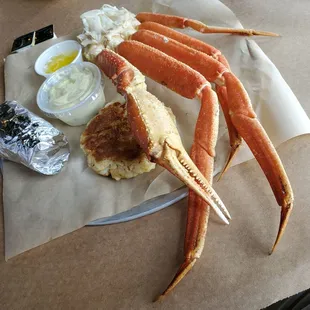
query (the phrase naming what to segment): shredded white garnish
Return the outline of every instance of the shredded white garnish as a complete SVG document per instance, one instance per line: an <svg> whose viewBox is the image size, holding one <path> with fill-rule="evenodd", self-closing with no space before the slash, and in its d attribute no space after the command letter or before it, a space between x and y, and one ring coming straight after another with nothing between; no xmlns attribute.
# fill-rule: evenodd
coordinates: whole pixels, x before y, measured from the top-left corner
<svg viewBox="0 0 310 310"><path fill-rule="evenodd" d="M83 46L90 48L90 45L95 45L99 44L105 48L115 50L115 47L123 41L128 39L130 35L136 32L137 28L140 23L135 17L135 15L124 8L117 9L119 8L106 4L100 9L86 12L80 16L82 20L84 28L83 34L79 35L78 38Z"/></svg>

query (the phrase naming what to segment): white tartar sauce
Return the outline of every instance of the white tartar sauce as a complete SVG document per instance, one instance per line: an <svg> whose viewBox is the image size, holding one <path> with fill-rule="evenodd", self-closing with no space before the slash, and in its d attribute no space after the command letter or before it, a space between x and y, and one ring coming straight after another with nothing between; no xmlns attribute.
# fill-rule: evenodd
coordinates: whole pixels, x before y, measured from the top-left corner
<svg viewBox="0 0 310 310"><path fill-rule="evenodd" d="M65 77L56 84L50 88L49 93L49 98L50 108L54 109L58 111L72 107L76 105L85 99L93 90L94 81L94 77L92 71L87 68L83 68L73 67L69 75Z"/></svg>
<svg viewBox="0 0 310 310"><path fill-rule="evenodd" d="M63 76L60 76L59 81L50 87L48 91L48 107L55 117L72 126L77 126L85 124L105 105L105 99L102 87L99 80L100 80L101 76L96 76L94 71L90 67L77 65L72 67L69 73Z"/></svg>

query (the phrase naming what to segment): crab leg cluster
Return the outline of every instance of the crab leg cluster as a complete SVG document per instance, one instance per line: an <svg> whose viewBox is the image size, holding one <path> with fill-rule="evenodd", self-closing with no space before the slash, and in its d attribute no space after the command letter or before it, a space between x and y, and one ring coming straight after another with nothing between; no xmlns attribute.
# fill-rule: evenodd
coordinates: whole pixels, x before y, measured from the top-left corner
<svg viewBox="0 0 310 310"><path fill-rule="evenodd" d="M226 33L244 35L255 35L278 36L274 33L247 29L238 29L210 27L198 21L181 17L149 13L139 13L136 17L141 23L138 30L128 40L121 43L115 48L115 52L105 49L97 56L95 62L117 87L118 92L126 97L128 118L133 134L149 158L171 172L189 187L189 194L187 223L184 247L184 261L173 280L161 296L165 295L174 288L193 266L202 253L204 245L210 211L211 207L226 224L230 216L223 203L212 188L213 170L218 128L218 98L224 114L229 133L231 149L227 162L222 172L226 171L241 143L243 138L251 150L266 176L281 210L280 225L272 251L281 239L293 206L293 194L289 181L278 154L256 116L247 93L240 81L231 71L227 60L216 48L172 29L189 27L203 33ZM190 156L186 153L175 125L167 108L155 97L147 92L143 76L140 71L145 75L169 88L185 98L199 98L201 106L195 130L195 134ZM216 92L212 90L210 83L214 83Z"/></svg>
<svg viewBox="0 0 310 310"><path fill-rule="evenodd" d="M242 84L230 70L227 60L218 50L202 42L175 31L158 23L174 27L184 28L188 26L203 32L213 32L209 29L203 28L200 23L177 17L170 17L157 14L141 13L136 17L143 22L136 33L132 35L131 41L125 41L118 46L117 52L126 58L144 74L164 85L186 98L193 98L203 91L202 85L195 84L189 78L195 72L201 74L206 80L215 84L218 97L222 107L229 130L231 145L231 151L224 171L227 169L241 142L241 137L245 140L260 165L270 184L281 210L280 224L278 234L272 250L274 250L284 232L293 204L293 193L287 176L280 159L265 131L259 122L253 109L249 98ZM189 197L187 227L185 239L185 260L171 283L163 294L167 294L186 274L200 256L203 249L209 214L209 206L190 190ZM217 132L213 123L216 112L212 108L214 101L209 94L209 105L203 104L206 96L202 99L202 105L196 129L194 144L192 148L191 157L210 183L212 179L214 151ZM181 72L179 68L181 63L188 66ZM208 127L200 125L204 122L211 122ZM243 34L253 35L257 33L252 31ZM183 79L175 79L180 75ZM198 89L192 89L195 85Z"/></svg>

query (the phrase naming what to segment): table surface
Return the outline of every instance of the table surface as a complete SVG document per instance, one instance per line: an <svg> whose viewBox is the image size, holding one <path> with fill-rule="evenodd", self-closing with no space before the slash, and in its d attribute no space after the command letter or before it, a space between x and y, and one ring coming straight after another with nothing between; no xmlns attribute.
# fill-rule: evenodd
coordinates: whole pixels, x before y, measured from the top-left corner
<svg viewBox="0 0 310 310"><path fill-rule="evenodd" d="M7 262L4 261L4 237L2 207L0 213L0 301L4 309L64 308L85 309L151 309L155 308L176 309L208 309L208 302L204 297L204 286L197 284L207 278L207 256L212 254L212 227L210 227L209 236L205 250L195 269L163 304L154 304L150 301L165 287L182 259L182 246L186 217L186 202L182 201L160 212L132 222L102 227L86 227L41 246L16 257ZM256 40L262 49L278 68L307 112L310 116L310 104L307 99L309 90L310 34L309 5L307 1L271 0L264 4L260 1L252 0L235 1L231 0L222 1L233 10L244 26L250 28L274 31L284 36L273 44L263 39ZM32 0L0 0L0 55L2 60L9 52L14 38L53 22L58 37L67 34L80 27L79 15L85 11L100 7L103 2L98 0L78 1L56 0L52 1ZM282 145L277 149L295 189L296 203L302 206L306 204L310 174L305 168L309 166L310 136L301 136ZM215 188L224 201L229 201L233 182L250 173L255 184L255 177L261 173L256 162L252 160L229 170L223 182L215 184ZM0 98L4 95L3 78L2 72L0 78ZM252 310L251 299L255 298L255 291L250 297L245 307ZM267 298L260 303L265 306L275 301ZM269 187L267 183L260 184L263 193ZM282 293L275 291L276 298L283 299ZM4 66L1 61L1 72ZM121 1L111 1L117 4Z"/></svg>

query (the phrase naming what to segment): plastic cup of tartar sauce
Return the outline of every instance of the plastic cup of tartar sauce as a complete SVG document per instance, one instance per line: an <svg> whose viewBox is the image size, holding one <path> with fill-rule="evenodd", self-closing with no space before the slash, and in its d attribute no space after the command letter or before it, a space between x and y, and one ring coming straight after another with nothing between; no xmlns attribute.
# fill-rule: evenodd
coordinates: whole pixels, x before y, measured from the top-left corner
<svg viewBox="0 0 310 310"><path fill-rule="evenodd" d="M105 98L101 81L101 72L97 66L89 62L82 62L69 65L58 70L43 82L37 94L37 103L41 111L46 115L50 117L59 119L67 124L71 126L80 126L88 123L92 117L96 115L99 110L105 105Z"/></svg>

